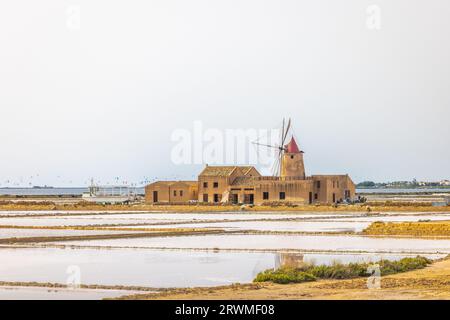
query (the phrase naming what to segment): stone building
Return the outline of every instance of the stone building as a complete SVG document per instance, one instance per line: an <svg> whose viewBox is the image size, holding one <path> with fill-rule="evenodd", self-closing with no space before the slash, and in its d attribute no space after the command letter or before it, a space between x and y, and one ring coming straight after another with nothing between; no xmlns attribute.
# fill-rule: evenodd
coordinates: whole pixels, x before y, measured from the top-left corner
<svg viewBox="0 0 450 320"><path fill-rule="evenodd" d="M159 181L146 186L146 201L150 203L183 203L196 202L209 203L252 204L261 205L265 203L286 202L297 204L331 204L355 198L355 186L349 175L318 175L306 176L303 155L293 136L290 142L282 148L280 176L262 176L253 166L206 166L199 175L197 181Z"/></svg>

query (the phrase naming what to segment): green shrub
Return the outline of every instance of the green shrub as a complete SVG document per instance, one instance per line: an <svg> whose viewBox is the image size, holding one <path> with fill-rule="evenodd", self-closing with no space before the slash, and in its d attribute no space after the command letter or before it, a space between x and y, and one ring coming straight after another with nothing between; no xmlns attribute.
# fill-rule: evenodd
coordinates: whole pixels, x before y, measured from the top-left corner
<svg viewBox="0 0 450 320"><path fill-rule="evenodd" d="M387 275L396 273L405 272L418 269L422 269L432 262L432 261L424 257L419 256L412 258L410 257L404 258L398 261L381 260L379 263L380 267L381 275Z"/></svg>
<svg viewBox="0 0 450 320"><path fill-rule="evenodd" d="M317 279L313 275L295 269L287 268L283 268L275 270L270 269L262 272L258 274L254 280L254 282L266 282L268 281L281 284L294 283L298 283L310 281L314 281Z"/></svg>
<svg viewBox="0 0 450 320"><path fill-rule="evenodd" d="M314 281L318 279L349 279L368 276L367 270L373 263L354 263L344 264L335 262L331 265L322 265L306 264L299 268L281 268L276 270L270 269L259 273L254 280L254 282L264 282L268 281L281 284L294 283L298 283L310 281ZM414 258L406 258L396 261L382 260L378 262L380 269L381 275L386 275L414 270L424 268L433 261L424 257L418 256Z"/></svg>

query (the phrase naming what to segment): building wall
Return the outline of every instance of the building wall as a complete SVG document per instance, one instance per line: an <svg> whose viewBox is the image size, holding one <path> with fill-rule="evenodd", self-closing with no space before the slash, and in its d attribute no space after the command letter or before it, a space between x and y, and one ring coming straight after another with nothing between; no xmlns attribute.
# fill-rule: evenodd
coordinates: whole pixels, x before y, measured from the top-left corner
<svg viewBox="0 0 450 320"><path fill-rule="evenodd" d="M282 179L274 179L271 177L264 177L259 180L251 179L243 179L242 183L249 185L233 185L237 178L245 175L238 166L229 176L200 175L197 182L166 182L162 181L151 184L146 187L146 201L150 203L154 203L153 194L154 190L158 192L158 203L186 203L192 200L197 200L204 203L204 195L206 194L208 203L232 202L236 194L238 203L248 203L251 199L249 195L253 195L253 204L259 205L268 202L286 202L300 204L318 203L319 204L329 204L338 202L348 198L355 199L355 185L348 175L316 175L302 179L294 177L286 177ZM259 172L251 170L246 175L260 176ZM285 198L280 200L280 193L284 192ZM264 192L268 192L268 199L264 199ZM203 185L207 182L207 186Z"/></svg>
<svg viewBox="0 0 450 320"><path fill-rule="evenodd" d="M315 175L311 177L314 182L314 193L318 196L316 200L317 203L334 203L349 198L353 199L355 196L355 186L353 182L348 175Z"/></svg>
<svg viewBox="0 0 450 320"><path fill-rule="evenodd" d="M219 197L218 202L222 201L222 196L227 192L230 184L228 177L219 177L203 176L199 176L198 193L198 202L204 202L204 194L208 195L208 202L214 202L214 194L217 194ZM218 187L214 187L214 183L218 183ZM206 182L207 186L204 186Z"/></svg>
<svg viewBox="0 0 450 320"><path fill-rule="evenodd" d="M194 185L182 183L174 183L169 188L171 193L170 198L170 202L178 203L183 202L188 202L192 200L197 200L198 196L198 185L197 183Z"/></svg>
<svg viewBox="0 0 450 320"><path fill-rule="evenodd" d="M309 204L309 194L312 189L312 180L303 180L281 181L276 180L270 181L263 180L255 185L244 186L231 186L231 194L238 194L239 203L244 203L245 195L253 194L254 200L254 204L259 205L270 202L280 202L284 201L292 203L305 204ZM284 199L280 199L280 193L284 193ZM268 199L264 199L264 193L267 193Z"/></svg>
<svg viewBox="0 0 450 320"><path fill-rule="evenodd" d="M152 203L156 202L154 198L153 197L154 191L158 191L158 197L157 202L166 203L170 202L170 187L169 189L170 184L169 182L159 181L161 182L156 182L146 186L145 191L145 198L146 202Z"/></svg>
<svg viewBox="0 0 450 320"><path fill-rule="evenodd" d="M191 184L180 182L168 182L160 181L146 186L145 191L145 201L151 203L156 203L155 199L153 197L155 190L158 194L157 203L175 203L188 202L192 200L197 200L198 194L198 187L197 183Z"/></svg>
<svg viewBox="0 0 450 320"><path fill-rule="evenodd" d="M301 179L305 179L305 170L303 157L303 153L284 153L283 156L282 160L281 173L281 177L297 177Z"/></svg>
<svg viewBox="0 0 450 320"><path fill-rule="evenodd" d="M275 202L284 201L292 203L305 204L309 203L309 193L311 190L312 182L309 180L292 180L290 181L283 181L263 182L257 190L256 199L256 204L261 204L265 202ZM264 192L268 192L268 199L263 199ZM284 199L281 199L281 193L284 193Z"/></svg>

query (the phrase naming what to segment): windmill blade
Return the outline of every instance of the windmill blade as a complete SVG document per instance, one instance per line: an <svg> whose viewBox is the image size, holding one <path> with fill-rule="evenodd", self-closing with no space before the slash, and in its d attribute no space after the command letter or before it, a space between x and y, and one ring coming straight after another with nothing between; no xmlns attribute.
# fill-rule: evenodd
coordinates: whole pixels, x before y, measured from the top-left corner
<svg viewBox="0 0 450 320"><path fill-rule="evenodd" d="M280 146L276 146L272 145L264 144L256 142L252 142L252 144L260 146L263 146L273 148L279 149L281 148Z"/></svg>
<svg viewBox="0 0 450 320"><path fill-rule="evenodd" d="M283 144L282 145L284 146L285 141L289 132L291 125L291 119L289 118L288 124L286 128L286 130L284 134L283 140Z"/></svg>
<svg viewBox="0 0 450 320"><path fill-rule="evenodd" d="M280 159L281 158L277 157L274 162L272 168L273 177L274 176L279 176L280 163Z"/></svg>

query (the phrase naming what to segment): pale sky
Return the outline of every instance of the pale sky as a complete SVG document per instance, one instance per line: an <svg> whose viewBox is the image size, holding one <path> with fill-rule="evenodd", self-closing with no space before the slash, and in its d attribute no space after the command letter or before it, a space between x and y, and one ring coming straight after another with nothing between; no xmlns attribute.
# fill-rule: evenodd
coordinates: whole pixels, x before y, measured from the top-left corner
<svg viewBox="0 0 450 320"><path fill-rule="evenodd" d="M0 2L0 110L1 128L0 186L34 185L83 186L93 177L102 183L120 181L139 183L146 179L193 179L203 165L176 165L171 161L172 133L178 129L192 130L194 121L201 121L205 128L228 129L268 129L277 126L283 117L292 117L301 148L305 151L306 174L347 173L356 181L431 180L450 179L450 18L450 2L446 0L397 0L393 1L335 0L87 0L17 0ZM375 4L380 10L379 30L367 27L367 7Z"/></svg>

